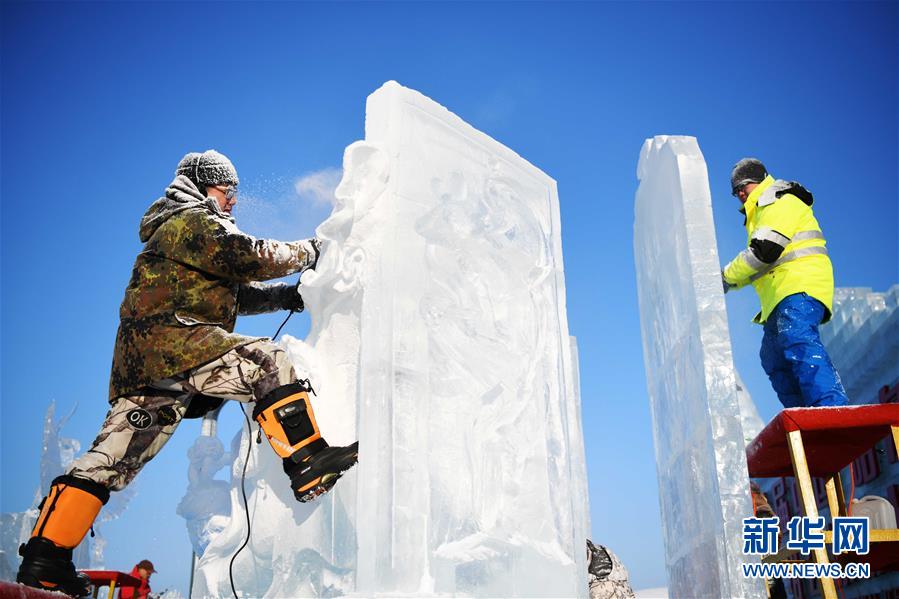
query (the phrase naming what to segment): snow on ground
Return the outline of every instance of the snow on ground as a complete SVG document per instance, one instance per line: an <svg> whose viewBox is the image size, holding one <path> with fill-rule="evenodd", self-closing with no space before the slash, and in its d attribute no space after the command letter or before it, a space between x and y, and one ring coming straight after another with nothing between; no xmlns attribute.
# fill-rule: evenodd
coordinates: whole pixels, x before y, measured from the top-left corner
<svg viewBox="0 0 899 599"><path fill-rule="evenodd" d="M637 599L668 599L668 589L665 587L659 587L655 588L645 589L635 591L635 595Z"/></svg>

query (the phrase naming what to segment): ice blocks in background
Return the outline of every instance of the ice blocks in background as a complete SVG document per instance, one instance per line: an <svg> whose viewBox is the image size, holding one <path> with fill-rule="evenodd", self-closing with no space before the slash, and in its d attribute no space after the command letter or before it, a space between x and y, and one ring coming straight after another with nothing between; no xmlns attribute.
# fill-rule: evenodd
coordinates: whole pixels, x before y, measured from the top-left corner
<svg viewBox="0 0 899 599"><path fill-rule="evenodd" d="M635 201L634 248L647 384L650 399L670 597L766 597L761 580L743 578L740 563L751 560L742 554L742 518L752 515L739 402L725 307L706 166L695 137L659 136L645 141L636 171L640 182Z"/></svg>
<svg viewBox="0 0 899 599"><path fill-rule="evenodd" d="M874 292L869 288L836 288L834 296L833 319L820 327L822 340L840 376L852 404L877 403L880 386L896 384L899 373L899 285L893 285L885 292Z"/></svg>
<svg viewBox="0 0 899 599"><path fill-rule="evenodd" d="M738 403L740 410L741 422L744 444L748 446L751 441L755 439L759 432L763 429L765 424L759 415L758 410L747 388L740 376L738 371L735 370L736 386Z"/></svg>
<svg viewBox="0 0 899 599"><path fill-rule="evenodd" d="M334 212L316 231L325 244L319 267L303 276L303 295L313 323L308 340L284 339L300 376L310 375L319 397L313 399L319 424L329 442L340 445L359 437L360 463L325 499L303 506L293 502L278 461L267 447L255 445L248 475L254 541L236 561L236 587L252 596L330 596L334 595L587 596L586 544L589 510L574 341L568 332L556 182L523 159L423 95L390 81L367 99L366 139L347 148ZM229 594L227 562L245 535L242 503L235 487L230 525L211 543L201 561L193 594ZM247 449L245 436L236 452L243 457ZM238 481L241 456L232 471Z"/></svg>

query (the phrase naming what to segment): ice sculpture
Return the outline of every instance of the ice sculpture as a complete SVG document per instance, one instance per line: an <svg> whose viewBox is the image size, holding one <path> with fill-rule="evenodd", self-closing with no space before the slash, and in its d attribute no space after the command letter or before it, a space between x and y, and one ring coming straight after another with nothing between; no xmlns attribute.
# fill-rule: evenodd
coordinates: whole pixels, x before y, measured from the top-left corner
<svg viewBox="0 0 899 599"><path fill-rule="evenodd" d="M189 466L188 473L188 487L176 510L177 514L185 518L193 550L196 555L203 555L211 539L225 528L230 517L230 485L222 480L215 479L215 475L223 468L231 464L234 456L224 451L224 447L217 435L218 409L203 418L201 434L188 451Z"/></svg>
<svg viewBox="0 0 899 599"><path fill-rule="evenodd" d="M69 414L57 420L55 416L56 405L55 400L50 403L45 414L44 425L42 437L42 449L40 463L40 494L50 487L51 481L65 472L65 467L74 460L74 456L80 451L80 442L75 439L60 436L60 432L74 413L78 406L75 406Z"/></svg>
<svg viewBox="0 0 899 599"><path fill-rule="evenodd" d="M360 463L332 492L316 503L300 505L293 500L275 454L240 435L232 475L237 481L249 443L251 454L247 475L253 541L235 562L235 586L250 596L332 596L337 595L586 596L587 491L574 342L568 333L556 183L521 157L422 95L390 81L367 99L365 140L348 146L334 212L316 231L325 244L319 266L303 276L303 293L313 326L306 342L288 337L283 342L300 373L309 375L319 396L314 400L318 421L331 444L360 440ZM246 534L242 499L236 486L231 491L232 516L228 527L211 542L197 567L194 596L229 594L228 562Z"/></svg>
<svg viewBox="0 0 899 599"><path fill-rule="evenodd" d="M0 580L14 580L21 559L18 553L19 546L30 538L34 523L39 515L38 505L52 480L64 473L66 468L81 448L78 440L62 436L61 431L74 413L77 406L67 415L61 418L56 419L56 401L51 401L45 413L42 435L42 450L39 464L40 472L40 486L35 492L34 500L31 508L22 512L4 513L0 516ZM102 560L102 543L96 539L87 539L73 552L73 561L79 567L86 567L96 565L93 558L99 550L99 555Z"/></svg>
<svg viewBox="0 0 899 599"><path fill-rule="evenodd" d="M18 553L19 546L30 538L31 532L38 515L38 510L33 508L20 512L5 512L0 515L0 580L14 581L21 559Z"/></svg>
<svg viewBox="0 0 899 599"><path fill-rule="evenodd" d="M658 136L643 143L637 173L640 182L635 201L634 247L647 383L650 398L669 589L672 597L766 597L760 580L743 578L739 564L749 559L742 555L742 518L752 515L739 402L724 302L706 166L695 137Z"/></svg>
<svg viewBox="0 0 899 599"><path fill-rule="evenodd" d="M893 285L885 292L874 292L869 288L839 288L835 289L833 316L831 322L820 327L822 340L841 378L851 402L855 404L877 403L878 391L883 384L896 384L899 361L899 285Z"/></svg>

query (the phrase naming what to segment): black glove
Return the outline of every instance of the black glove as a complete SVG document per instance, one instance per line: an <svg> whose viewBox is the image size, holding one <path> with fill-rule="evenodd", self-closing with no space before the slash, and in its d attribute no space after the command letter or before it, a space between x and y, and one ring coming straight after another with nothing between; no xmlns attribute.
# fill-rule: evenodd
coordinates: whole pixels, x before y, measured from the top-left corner
<svg viewBox="0 0 899 599"><path fill-rule="evenodd" d="M289 310L295 312L302 312L304 309L304 302L299 290L299 284L295 285L285 285L278 289L278 298L281 308L285 310Z"/></svg>
<svg viewBox="0 0 899 599"><path fill-rule="evenodd" d="M735 288L737 286L729 284L725 278L722 270L721 276L723 287L723 291L725 294L731 289Z"/></svg>
<svg viewBox="0 0 899 599"><path fill-rule="evenodd" d="M292 310L298 312L304 310L304 302L298 291L298 285L287 283L276 283L272 284L253 282L239 286L238 297L238 315L250 315L275 312L281 310Z"/></svg>

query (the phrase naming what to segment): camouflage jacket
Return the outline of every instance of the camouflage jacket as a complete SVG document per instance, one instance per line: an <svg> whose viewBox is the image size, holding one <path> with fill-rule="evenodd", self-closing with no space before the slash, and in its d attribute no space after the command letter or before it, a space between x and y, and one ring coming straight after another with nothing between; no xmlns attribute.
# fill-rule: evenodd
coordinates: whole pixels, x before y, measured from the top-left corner
<svg viewBox="0 0 899 599"><path fill-rule="evenodd" d="M314 250L308 241L286 242L257 239L238 230L232 217L220 210L215 200L204 197L186 177L178 176L166 190L165 196L153 203L142 219L139 232L144 247L136 259L120 310L120 322L115 345L109 392L109 400L134 392L151 383L196 367L256 338L233 334L237 314L251 314L280 309L287 285L265 285L257 282L293 274L309 268L314 261Z"/></svg>

